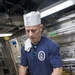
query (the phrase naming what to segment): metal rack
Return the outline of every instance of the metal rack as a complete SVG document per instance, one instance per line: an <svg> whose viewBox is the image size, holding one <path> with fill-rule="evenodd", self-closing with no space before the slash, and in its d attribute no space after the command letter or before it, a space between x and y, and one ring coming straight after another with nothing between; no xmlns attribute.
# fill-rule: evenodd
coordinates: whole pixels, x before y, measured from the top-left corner
<svg viewBox="0 0 75 75"><path fill-rule="evenodd" d="M69 59L64 59L62 60L64 64L63 67L63 69L70 73L70 75L73 75L73 72L75 72L75 58L67 58Z"/></svg>
<svg viewBox="0 0 75 75"><path fill-rule="evenodd" d="M3 46L0 46L0 75L16 75L16 73L12 59L10 53L9 49L5 46L1 45Z"/></svg>

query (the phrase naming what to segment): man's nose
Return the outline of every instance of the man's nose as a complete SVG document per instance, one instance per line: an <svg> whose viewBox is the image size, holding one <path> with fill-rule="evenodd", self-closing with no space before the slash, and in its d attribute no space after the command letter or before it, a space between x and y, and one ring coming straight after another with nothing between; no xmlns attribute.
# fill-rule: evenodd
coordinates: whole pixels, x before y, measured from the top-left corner
<svg viewBox="0 0 75 75"><path fill-rule="evenodd" d="M29 33L30 36L33 36L33 34L31 30Z"/></svg>

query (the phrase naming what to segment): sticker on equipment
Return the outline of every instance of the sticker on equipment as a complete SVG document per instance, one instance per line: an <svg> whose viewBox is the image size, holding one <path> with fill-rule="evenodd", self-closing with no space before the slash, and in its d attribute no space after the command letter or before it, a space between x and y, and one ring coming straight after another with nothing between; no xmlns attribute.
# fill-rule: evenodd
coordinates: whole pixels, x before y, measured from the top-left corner
<svg viewBox="0 0 75 75"><path fill-rule="evenodd" d="M45 59L45 52L44 51L40 51L38 54L38 58L41 62L42 61Z"/></svg>

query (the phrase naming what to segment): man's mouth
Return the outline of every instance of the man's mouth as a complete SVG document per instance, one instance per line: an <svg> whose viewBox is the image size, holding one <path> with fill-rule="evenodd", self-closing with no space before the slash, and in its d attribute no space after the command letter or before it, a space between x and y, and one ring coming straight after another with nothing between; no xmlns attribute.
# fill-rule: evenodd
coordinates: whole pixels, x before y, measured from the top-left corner
<svg viewBox="0 0 75 75"><path fill-rule="evenodd" d="M32 38L34 37L30 38L32 40L35 38Z"/></svg>

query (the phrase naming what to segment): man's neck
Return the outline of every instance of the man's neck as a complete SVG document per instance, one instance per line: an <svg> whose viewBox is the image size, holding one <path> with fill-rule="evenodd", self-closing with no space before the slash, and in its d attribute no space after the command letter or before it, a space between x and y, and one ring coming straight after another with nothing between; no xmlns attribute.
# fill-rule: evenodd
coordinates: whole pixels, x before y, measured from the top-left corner
<svg viewBox="0 0 75 75"><path fill-rule="evenodd" d="M33 43L34 45L38 44L41 39L42 36L39 37L41 38L37 39L39 40Z"/></svg>

